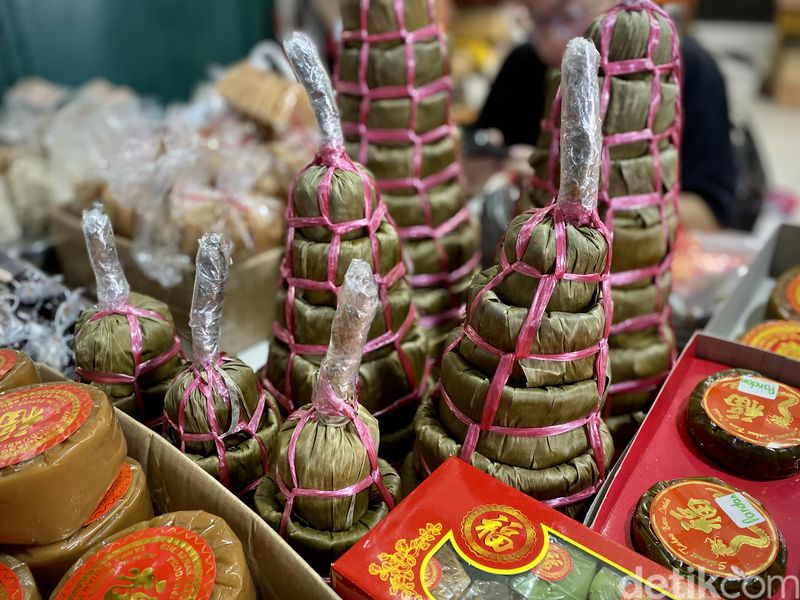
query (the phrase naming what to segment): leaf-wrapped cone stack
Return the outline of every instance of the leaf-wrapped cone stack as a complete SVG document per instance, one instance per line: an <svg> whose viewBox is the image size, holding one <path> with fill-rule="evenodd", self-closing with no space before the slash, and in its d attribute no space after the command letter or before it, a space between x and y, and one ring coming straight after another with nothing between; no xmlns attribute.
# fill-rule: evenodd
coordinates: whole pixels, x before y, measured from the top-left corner
<svg viewBox="0 0 800 600"><path fill-rule="evenodd" d="M379 304L378 288L369 265L361 260L354 260L348 269L332 324L330 344L321 365L312 403L301 408L289 416L279 432L276 446L277 462L275 471L260 484L255 496L256 511L275 529L320 573L327 575L331 563L375 526L394 505L400 483L397 473L384 461L376 457L380 442L378 422L358 401L358 376L360 363L370 326Z"/></svg>
<svg viewBox="0 0 800 600"><path fill-rule="evenodd" d="M680 108L680 61L675 28L665 12L646 0L623 3L597 19L585 33L602 53L598 81L605 93L601 96L603 120L603 165L598 203L599 213L614 235L611 284L613 289L614 313L609 352L612 383L609 392L609 422L619 446L625 444L641 419L639 411L647 410L675 358L675 339L669 321L668 297L671 284L671 258L677 226L677 200L680 192L679 169L679 145L682 116ZM554 71L549 76L543 127L530 161L535 174L521 201L522 209L549 205L558 186L559 144L554 134L560 129L560 74Z"/></svg>
<svg viewBox="0 0 800 600"><path fill-rule="evenodd" d="M454 453L513 487L574 515L599 486L613 454L612 438L598 415L605 398L608 332L612 313L608 280L610 263L609 234L596 211L600 140L596 74L597 52L589 41L572 39L563 57L570 86L564 104L565 126L561 142L571 149L562 160L562 184L557 201L546 208L528 211L511 220L498 253L499 264L478 274L469 286L466 322L450 336L441 369L441 383L434 394L422 404L415 421L417 444L403 471L424 477ZM406 492L414 482L404 482Z"/></svg>
<svg viewBox="0 0 800 600"><path fill-rule="evenodd" d="M352 161L345 152L332 92L330 103L325 105L326 94L311 96L326 140L312 162L298 174L291 189L287 211L288 229L286 252L281 272L273 340L263 374L264 385L274 395L285 415L311 401L321 359L326 352L339 293L346 272L353 259L365 260L375 271L381 305L377 317L372 323L360 372L359 402L380 422L382 456L391 461L401 459L411 446L413 438L413 417L421 397L428 387L427 340L418 321L406 275L400 238L377 191L374 180L362 166ZM310 86L330 85L320 65L320 76Z"/></svg>
<svg viewBox="0 0 800 600"><path fill-rule="evenodd" d="M101 389L118 408L149 425L156 425L161 422L164 396L170 382L181 366L180 347L171 314L167 305L148 296L131 292L117 257L115 242L109 219L99 206L83 212L83 227L90 259L96 277L98 305L83 312L76 325L74 346L78 373L82 379Z"/></svg>
<svg viewBox="0 0 800 600"><path fill-rule="evenodd" d="M251 492L268 472L273 458L270 454L280 425L280 417L271 397L263 390L254 371L237 358L222 355L219 350L221 319L231 251L230 243L218 232L201 237L195 262L196 273L190 320L193 354L192 364L179 373L168 389L165 400L164 413L166 426L164 435L207 472L235 493L242 495Z"/></svg>
<svg viewBox="0 0 800 600"><path fill-rule="evenodd" d="M404 0L397 2L386 0L345 0L341 7L344 28L336 70L336 86L347 150L351 157L369 169L395 223L413 268L408 280L414 289L414 301L420 312L420 320L427 333L431 357L438 362L443 352L445 338L463 315L466 290L479 265L477 224L469 217L459 180L458 138L450 116L451 86L446 44L443 33L433 14L433 4L424 0Z"/></svg>

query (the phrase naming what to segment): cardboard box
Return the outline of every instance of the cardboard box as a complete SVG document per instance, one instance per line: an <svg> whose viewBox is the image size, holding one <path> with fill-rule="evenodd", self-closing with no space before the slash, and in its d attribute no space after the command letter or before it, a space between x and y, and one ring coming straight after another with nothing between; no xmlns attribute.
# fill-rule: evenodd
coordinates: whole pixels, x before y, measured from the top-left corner
<svg viewBox="0 0 800 600"><path fill-rule="evenodd" d="M224 351L233 354L261 340L271 338L280 265L283 255L283 246L258 254L232 266L229 275L222 321L221 346ZM55 207L51 214L51 231L55 240L57 256L67 285L71 287L83 287L94 291L95 280L89 261L79 218L62 207ZM133 259L130 240L117 236L117 247L119 258L132 290L152 296L168 304L180 335L186 339L190 338L188 324L194 281L194 268L188 270L180 284L173 288L167 289L145 276Z"/></svg>
<svg viewBox="0 0 800 600"><path fill-rule="evenodd" d="M511 590L530 598L589 597L590 587L596 585L598 573L611 577L616 598L625 597L630 590L661 592L666 598L682 599L710 596L684 579L616 543L611 542L577 522L452 456L404 500L377 527L332 565L333 588L346 599L395 598L460 598L517 598ZM591 597L610 597L593 590ZM660 581L661 585L651 586L646 581Z"/></svg>
<svg viewBox="0 0 800 600"><path fill-rule="evenodd" d="M657 482L687 477L708 476L718 478L750 494L763 504L785 538L788 550L787 575L800 574L800 514L797 510L797 499L800 492L800 474L782 480L758 481L745 479L725 470L703 454L686 432L685 413L688 399L695 386L706 377L720 370L735 368L751 369L767 377L800 388L800 371L796 362L778 355L700 333L695 334L666 381L639 431L606 486L590 509L587 521L591 528L614 542L633 548L630 531L631 519L640 497ZM799 598L800 594L796 580L787 579L782 587L772 598Z"/></svg>
<svg viewBox="0 0 800 600"><path fill-rule="evenodd" d="M185 510L201 510L222 517L234 531L244 545L251 573L263 599L277 598L318 599L332 600L338 598L330 588L288 544L255 513L218 482L163 438L117 409L117 415L128 445L128 454L142 465L157 514ZM43 365L39 365L43 381L56 381L65 379L60 374Z"/></svg>
<svg viewBox="0 0 800 600"><path fill-rule="evenodd" d="M776 280L783 272L800 263L800 225L785 224L780 226L774 234L767 242L751 264L749 270L739 281L737 285L709 322L704 331L715 336L731 339L737 339L749 329L765 320L767 304Z"/></svg>

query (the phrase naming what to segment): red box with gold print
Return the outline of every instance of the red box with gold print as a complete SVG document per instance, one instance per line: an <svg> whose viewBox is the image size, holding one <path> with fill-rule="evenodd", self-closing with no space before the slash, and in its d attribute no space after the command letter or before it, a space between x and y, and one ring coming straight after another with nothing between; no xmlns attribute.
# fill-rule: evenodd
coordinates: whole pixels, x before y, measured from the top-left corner
<svg viewBox="0 0 800 600"><path fill-rule="evenodd" d="M579 523L453 457L449 459L402 502L374 529L332 566L332 587L345 599L393 599L432 598L436 600L502 599L509 600L560 598L568 600L592 597L613 600L641 598L709 598L713 596L634 552L608 540Z"/></svg>

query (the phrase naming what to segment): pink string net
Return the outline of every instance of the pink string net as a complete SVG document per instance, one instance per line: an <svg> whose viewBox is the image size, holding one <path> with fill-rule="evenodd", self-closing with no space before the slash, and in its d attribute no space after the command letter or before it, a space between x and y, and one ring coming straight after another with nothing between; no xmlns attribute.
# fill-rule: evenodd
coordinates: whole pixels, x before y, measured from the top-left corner
<svg viewBox="0 0 800 600"><path fill-rule="evenodd" d="M606 13L602 20L600 32L600 61L599 76L603 77L600 100L601 115L604 119L610 103L612 78L616 76L639 74L651 76L652 83L650 104L645 128L639 131L622 132L603 136L600 186L598 198L598 206L605 211L605 225L614 232L614 212L621 210L631 210L654 206L658 207L667 253L659 263L643 268L611 273L611 287L621 286L652 278L656 287L656 309L652 313L640 315L612 325L610 335L640 331L656 326L662 342L671 348L669 369L650 377L622 381L613 381L609 389L609 400L605 406L605 414L610 412L614 395L655 390L662 384L675 362L676 352L670 331L670 308L668 302L663 302L663 288L665 277L671 270L674 248L671 243L667 210L672 205L677 215L680 190L680 160L675 184L665 191L659 144L666 139L679 150L682 137L683 110L681 100L682 69L679 48L679 37L671 20L665 11L648 0L633 0L617 5ZM653 193L613 197L609 193L611 159L611 147L645 141L653 161ZM641 11L648 15L650 26L646 57L615 62L609 59L611 42L618 16L624 11ZM559 87L554 99L551 112L542 119L541 130L552 134L548 165L548 175L546 179L533 174L532 185L556 194L560 153L560 135L559 119L562 95ZM665 80L677 85L674 122L664 131L657 134L653 128L660 103L662 84ZM661 17L669 24L672 40L671 59L663 64L656 64L653 57L662 32L657 16Z"/></svg>
<svg viewBox="0 0 800 600"><path fill-rule="evenodd" d="M348 44L360 45L360 51L357 82L342 81L338 60L333 71L338 94L360 97L359 122L342 121L342 132L349 137L357 137L359 146L355 159L361 164L368 165L368 150L370 143L411 145L413 149L413 177L377 180L377 188L381 193L413 190L419 199L423 220L421 224L396 228L404 243L427 239L434 241L440 267L438 273L408 274L408 282L415 288L443 287L449 291L451 308L438 314L420 315L420 322L423 327L434 327L463 317L465 306L462 294L457 291L457 286L480 265L480 253L476 252L463 264L454 266L448 258L443 238L471 221L469 210L463 202L459 210L439 225L434 225L433 214L429 194L433 188L452 182L460 182L461 166L459 158L440 171L423 177L423 151L425 146L449 138L457 140L457 132L450 115L452 91L447 45L441 28L436 20L434 0L428 0L427 7L429 24L412 32L407 29L405 23L405 0L393 0L394 17L399 28L395 31L371 34L367 31L372 0L360 0L360 29L342 32L341 48ZM407 84L370 88L367 79L370 50L375 44L400 43L404 47ZM367 123L373 102L390 99L410 99L409 127L401 129L369 128ZM431 40L438 42L444 65L444 76L416 86L416 61L413 44ZM445 92L445 117L441 125L423 133L417 133L417 121L420 105L425 99Z"/></svg>
<svg viewBox="0 0 800 600"><path fill-rule="evenodd" d="M390 510L394 508L395 502L385 485L379 467L377 452L374 442L367 427L359 416L357 407L340 399L328 384L324 388L316 390L319 398L315 399L315 403L309 407L298 410L288 417L284 425L293 421L298 421L290 438L288 453L289 476L291 486L287 486L284 473L281 472L280 463L276 467L276 482L286 501L282 515L279 532L284 537L291 517L295 498L300 497L333 498L348 498L375 485ZM355 484L335 490L326 490L303 488L299 486L296 467L296 448L301 431L311 422L323 421L333 415L341 417L352 423L365 450L370 464L370 474Z"/></svg>
<svg viewBox="0 0 800 600"><path fill-rule="evenodd" d="M480 421L475 421L458 409L441 383L437 391L454 415L468 427L459 457L468 462L474 454L481 431L511 436L532 437L544 437L565 433L582 427L586 427L592 453L599 475L594 485L569 496L545 500L547 504L555 507L573 504L591 496L600 488L605 476L605 453L600 435L600 409L606 390L606 377L608 354L608 337L612 316L612 309L608 271L610 267L611 253L606 258L605 273L589 274L575 274L566 271L568 251L564 215L557 205L553 204L546 208L529 210L525 214L531 217L520 229L515 248L515 260L511 263L504 252L500 253L500 272L479 291L468 308L466 320L457 337L448 345L445 352L455 351L465 336L483 350L499 358L499 362L486 395ZM595 372L599 402L588 416L569 422L540 428L506 427L493 425L504 389L517 362L522 360L571 361L583 359L595 355ZM559 354L539 354L532 351L542 317L558 282L564 280L600 284L605 321L603 336L599 343L574 352ZM484 339L475 328L474 316L478 303L483 295L496 287L513 272L540 280L513 352L505 352ZM555 269L553 273L541 273L523 260L535 227L547 220L552 221L555 235L556 251ZM610 245L609 231L594 210L587 224L599 230ZM430 470L423 459L420 463L430 475ZM417 457L423 454L417 449Z"/></svg>
<svg viewBox="0 0 800 600"><path fill-rule="evenodd" d="M176 377L176 381L182 378L188 373L192 375L192 380L181 396L176 421L172 420L165 410L164 417L164 431L171 430L179 441L178 445L182 453L186 453L186 442L213 442L219 463L219 480L225 487L232 489L229 469L226 453L226 439L232 436L245 436L254 439L259 450L262 469L262 475L242 489L232 491L241 496L255 489L261 481L269 472L268 450L261 439L257 434L266 410L276 410L271 404L264 389L259 386L259 396L255 411L247 420L244 407L239 405L240 399L232 397L229 385L229 379L223 371L223 366L231 361L231 357L219 355L207 364L192 364ZM205 399L205 414L212 431L207 433L190 432L186 431L186 407L192 395L197 389ZM228 427L225 431L217 418L213 396L215 391L222 399L232 416Z"/></svg>
<svg viewBox="0 0 800 600"><path fill-rule="evenodd" d="M339 252L342 235L365 227L372 251L372 266L378 286L381 309L380 318L384 319L385 333L368 341L365 348L365 354L390 346L396 352L405 376L409 393L373 413L376 417L384 415L410 403L419 401L427 385L429 371L428 366L418 381L415 376L412 363L402 345L403 340L415 322L418 313L412 304L404 321L396 331L392 328L391 309L388 290L406 275L406 268L401 258L385 276L380 274L380 247L377 232L382 223L391 220L383 203L379 198L374 210L370 191L375 189L374 181L364 168L351 160L340 143L328 143L323 146L310 164L297 175L290 191L287 209L287 236L285 256L280 269L280 284L286 291L284 310L285 326L276 321L273 329L275 339L287 346L289 350L284 389L279 389L267 378L267 366L263 370L263 384L288 415L306 401L294 398L292 388L292 371L295 358L301 355L323 356L327 350L327 345L300 344L295 338L294 304L299 290L329 291L338 298L341 286L336 284L336 275L339 268ZM323 281L297 277L292 271L292 244L295 236L303 227L325 227L332 235L327 265L327 278ZM364 218L343 222L333 222L331 215L331 182L336 169L358 174L363 184ZM320 216L297 217L295 203L296 178L314 166L324 166L326 171L319 184L318 195Z"/></svg>
<svg viewBox="0 0 800 600"><path fill-rule="evenodd" d="M94 383L107 384L129 384L132 388L137 409L142 419L149 412L142 395L142 379L148 373L160 367L179 355L181 347L177 334L174 334L174 341L171 347L160 354L147 360L142 360L143 340L143 332L140 319L149 319L169 323L162 315L155 311L137 308L127 303L121 305L102 309L90 317L87 322L94 322L113 315L120 315L125 317L130 331L130 338L133 373L112 373L97 371L78 366L75 371L81 378ZM163 417L158 417L154 419L144 421L145 425L152 427L160 426L163 422ZM80 329L75 337L81 336L84 330Z"/></svg>

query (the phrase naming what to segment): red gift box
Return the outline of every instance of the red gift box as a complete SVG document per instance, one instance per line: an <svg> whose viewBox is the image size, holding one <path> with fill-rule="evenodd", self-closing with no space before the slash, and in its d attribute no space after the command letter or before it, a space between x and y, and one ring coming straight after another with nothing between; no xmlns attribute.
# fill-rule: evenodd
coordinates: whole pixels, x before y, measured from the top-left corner
<svg viewBox="0 0 800 600"><path fill-rule="evenodd" d="M620 582L620 598L709 598L715 596L654 563L456 458L451 457L427 479L362 540L333 564L332 586L344 599L413 598L448 598L457 596L443 593L444 587L460 586L458 596L473 586L510 590L504 598L523 597L514 595L522 584L529 591L541 581L546 585L565 583L574 569L583 568L583 581L591 581L602 569ZM471 598L491 597L476 587Z"/></svg>
<svg viewBox="0 0 800 600"><path fill-rule="evenodd" d="M783 535L788 549L787 576L772 596L773 600L799 599L800 593L797 576L800 571L800 513L797 509L800 474L783 479L768 481L757 481L739 476L718 465L701 450L690 437L686 427L686 411L689 397L697 384L718 371L736 368L754 370L767 378L800 388L800 372L795 361L772 353L702 334L695 334L666 380L645 421L592 508L587 521L592 529L613 540L630 548L634 547L630 530L631 519L640 498L657 482L692 477L715 477L751 495L763 505Z"/></svg>

